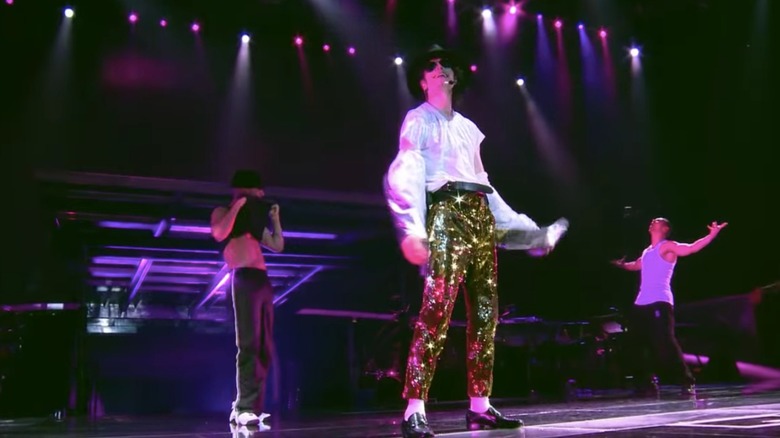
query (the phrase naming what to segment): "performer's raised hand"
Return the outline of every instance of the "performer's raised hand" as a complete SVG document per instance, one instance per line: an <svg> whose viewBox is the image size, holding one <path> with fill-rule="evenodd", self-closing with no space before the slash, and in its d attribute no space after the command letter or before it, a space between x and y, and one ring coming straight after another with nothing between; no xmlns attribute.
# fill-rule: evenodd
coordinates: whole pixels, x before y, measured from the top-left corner
<svg viewBox="0 0 780 438"><path fill-rule="evenodd" d="M708 227L709 230L711 235L715 236L716 235L724 228L729 224L726 222L719 224L715 221L713 221Z"/></svg>
<svg viewBox="0 0 780 438"><path fill-rule="evenodd" d="M275 204L270 208L269 213L269 217L273 223L278 223L279 221L279 211L280 209L278 204Z"/></svg>
<svg viewBox="0 0 780 438"><path fill-rule="evenodd" d="M406 260L415 265L422 265L427 262L429 255L429 250L427 241L418 237L412 236L406 236L401 243L401 249Z"/></svg>

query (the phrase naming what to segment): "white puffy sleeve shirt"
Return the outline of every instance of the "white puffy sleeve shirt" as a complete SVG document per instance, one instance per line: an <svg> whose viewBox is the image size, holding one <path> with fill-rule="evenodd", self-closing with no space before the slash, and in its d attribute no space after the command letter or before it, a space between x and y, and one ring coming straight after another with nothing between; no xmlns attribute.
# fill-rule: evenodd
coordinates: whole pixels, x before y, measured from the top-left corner
<svg viewBox="0 0 780 438"><path fill-rule="evenodd" d="M399 150L385 177L384 186L385 194L396 228L403 237L412 236L427 240L426 223L426 192L435 192L448 182L470 182L491 186L495 192L488 195L489 206L496 220L496 227L500 235L512 234L516 236L540 230L539 226L526 215L515 212L501 197L490 182L482 164L480 146L485 136L473 122L455 111L453 118L449 120L434 107L426 102L408 112L402 124L399 139ZM517 250L525 245L513 245Z"/></svg>

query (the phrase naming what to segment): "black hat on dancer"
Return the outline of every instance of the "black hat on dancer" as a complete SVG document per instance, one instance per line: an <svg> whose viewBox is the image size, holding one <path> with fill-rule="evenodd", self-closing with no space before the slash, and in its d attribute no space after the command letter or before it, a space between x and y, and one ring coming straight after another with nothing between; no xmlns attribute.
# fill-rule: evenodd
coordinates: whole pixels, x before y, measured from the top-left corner
<svg viewBox="0 0 780 438"><path fill-rule="evenodd" d="M454 69L456 82L453 88L453 92L456 96L464 91L470 85L472 77L472 72L462 56L455 52L444 48L437 44L435 44L423 52L418 54L411 59L406 70L407 87L412 96L419 100L425 100L425 95L421 87L420 82L422 80L424 71L433 69L435 66L431 61L438 58L443 67L448 67Z"/></svg>
<svg viewBox="0 0 780 438"><path fill-rule="evenodd" d="M232 188L247 188L251 189L253 188L262 189L263 185L261 176L256 172L252 170L239 170L234 173L232 178L231 185Z"/></svg>

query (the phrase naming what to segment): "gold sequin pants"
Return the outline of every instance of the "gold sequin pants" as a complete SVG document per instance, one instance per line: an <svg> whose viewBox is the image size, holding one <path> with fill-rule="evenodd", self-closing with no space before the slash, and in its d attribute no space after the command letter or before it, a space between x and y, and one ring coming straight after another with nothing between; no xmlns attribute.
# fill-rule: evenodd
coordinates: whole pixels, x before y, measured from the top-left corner
<svg viewBox="0 0 780 438"><path fill-rule="evenodd" d="M468 396L473 397L489 397L492 387L494 356L494 339L498 315L495 222L485 197L477 194L461 192L458 196L447 196L431 204L428 211L427 220L430 253L427 268L421 311L415 327L409 353L403 397L426 400L434 374L438 357L444 345L452 311L460 286L465 285L467 320L467 362Z"/></svg>

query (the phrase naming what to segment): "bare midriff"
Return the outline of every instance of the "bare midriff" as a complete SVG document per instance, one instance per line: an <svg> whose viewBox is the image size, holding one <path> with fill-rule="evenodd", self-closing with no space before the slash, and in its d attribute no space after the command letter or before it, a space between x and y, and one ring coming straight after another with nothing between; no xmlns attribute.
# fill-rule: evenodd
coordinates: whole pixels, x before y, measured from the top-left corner
<svg viewBox="0 0 780 438"><path fill-rule="evenodd" d="M260 243L249 234L230 239L223 252L224 259L227 264L229 269L244 268L253 268L265 270L266 266Z"/></svg>

